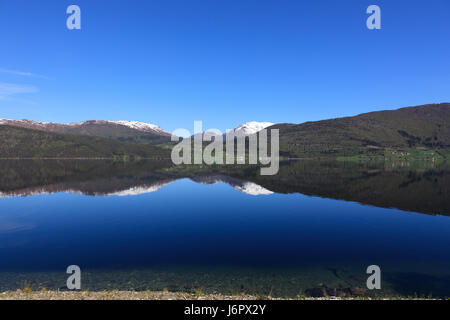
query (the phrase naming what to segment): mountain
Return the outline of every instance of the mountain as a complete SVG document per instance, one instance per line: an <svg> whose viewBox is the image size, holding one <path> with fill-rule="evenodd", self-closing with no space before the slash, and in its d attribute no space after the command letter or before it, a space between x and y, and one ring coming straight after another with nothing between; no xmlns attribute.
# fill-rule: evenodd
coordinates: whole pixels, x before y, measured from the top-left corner
<svg viewBox="0 0 450 320"><path fill-rule="evenodd" d="M162 159L170 159L170 150L166 148L150 145L140 145L131 143L121 142L111 139L99 137L94 137L86 135L63 134L30 129L16 126L0 125L0 158L104 158L125 157Z"/></svg>
<svg viewBox="0 0 450 320"><path fill-rule="evenodd" d="M286 158L347 157L359 156L364 157L381 157L427 159L446 158L450 156L450 103L442 103L360 114L356 116L296 124L274 124L270 122L247 122L233 129L236 136L246 136L254 134L263 129L280 129L280 155ZM16 120L0 119L0 133L3 139L0 147L1 157L79 157L107 157L126 154L144 157L168 154L170 147L170 134L156 125L133 121L116 121L96 120L67 124L46 123L27 120ZM135 144L162 145L159 149L146 148ZM203 135L209 135L207 130ZM103 140L98 138L108 138Z"/></svg>
<svg viewBox="0 0 450 320"><path fill-rule="evenodd" d="M279 124L269 127L269 129L279 129L280 135L280 154L287 156L327 156L354 155L372 153L396 155L417 153L420 157L428 157L433 155L425 150L433 150L438 154L448 157L450 148L450 103L442 103L403 108L395 110L374 112L361 114L353 117L349 117L297 124Z"/></svg>
<svg viewBox="0 0 450 320"><path fill-rule="evenodd" d="M91 120L82 122L66 124L62 124L47 122L40 122L29 120L20 120L0 119L0 125L6 125L49 132L68 134L86 135L114 139L122 142L126 142L142 144L162 144L170 141L171 134L165 131L156 125L135 121L120 121L98 120Z"/></svg>

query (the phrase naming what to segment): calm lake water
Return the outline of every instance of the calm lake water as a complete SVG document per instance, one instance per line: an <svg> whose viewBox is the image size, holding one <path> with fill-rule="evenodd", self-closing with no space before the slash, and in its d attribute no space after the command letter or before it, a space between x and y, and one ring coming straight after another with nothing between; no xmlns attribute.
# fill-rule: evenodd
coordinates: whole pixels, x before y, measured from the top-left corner
<svg viewBox="0 0 450 320"><path fill-rule="evenodd" d="M96 290L115 289L191 291L256 294L289 297L300 295L341 294L450 296L450 167L431 163L359 163L304 161L284 163L277 176L259 176L258 168L170 167L162 163L89 161L22 161L0 161L0 291L29 287L53 289L65 288L67 265L79 265L82 271L82 288ZM366 291L366 267L374 264L380 266L382 274L382 290Z"/></svg>

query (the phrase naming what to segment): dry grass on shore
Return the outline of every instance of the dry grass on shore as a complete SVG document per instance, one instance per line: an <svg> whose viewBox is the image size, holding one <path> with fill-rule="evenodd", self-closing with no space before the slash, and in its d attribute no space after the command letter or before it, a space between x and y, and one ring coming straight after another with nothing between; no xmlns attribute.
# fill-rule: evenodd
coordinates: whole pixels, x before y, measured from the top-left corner
<svg viewBox="0 0 450 320"><path fill-rule="evenodd" d="M32 291L28 289L23 290L0 292L0 300L237 300L288 300L285 298L275 298L268 296L256 296L243 294L239 295L209 294L205 294L201 292L192 293L161 291L121 291L117 290L105 291L50 291L46 290L36 291ZM300 296L289 300L373 300L373 298L365 297L310 297ZM430 300L425 298L386 297L384 298L375 298L381 300Z"/></svg>
<svg viewBox="0 0 450 320"><path fill-rule="evenodd" d="M200 292L194 293L173 292L163 291L121 291L117 290L107 291L49 291L45 290L39 291L32 291L24 289L26 290L8 291L0 293L0 300L256 300L261 299L261 297L246 295L234 295L212 294L204 294Z"/></svg>

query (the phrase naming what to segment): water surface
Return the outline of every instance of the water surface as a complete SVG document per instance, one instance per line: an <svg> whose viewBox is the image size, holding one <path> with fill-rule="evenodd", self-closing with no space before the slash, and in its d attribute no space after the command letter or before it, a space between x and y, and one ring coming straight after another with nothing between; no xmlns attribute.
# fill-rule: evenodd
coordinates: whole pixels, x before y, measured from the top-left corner
<svg viewBox="0 0 450 320"><path fill-rule="evenodd" d="M101 290L105 289L170 290L235 293L242 292L261 295L286 296L334 294L347 295L419 295L450 296L450 171L447 166L430 163L360 163L296 161L283 164L277 176L259 176L259 169L251 167L170 167L163 163L86 161L1 161L0 180L0 291L26 287L54 289L65 287L67 266L73 264L81 266L83 289ZM382 272L382 291L366 291L366 267L373 264L380 265Z"/></svg>

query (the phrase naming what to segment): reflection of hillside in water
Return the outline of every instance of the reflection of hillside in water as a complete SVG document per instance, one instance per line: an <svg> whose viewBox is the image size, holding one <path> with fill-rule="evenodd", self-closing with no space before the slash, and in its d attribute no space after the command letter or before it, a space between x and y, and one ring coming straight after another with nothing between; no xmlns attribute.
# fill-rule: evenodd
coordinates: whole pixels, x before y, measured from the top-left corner
<svg viewBox="0 0 450 320"><path fill-rule="evenodd" d="M75 194L81 194L91 196L129 196L150 193L158 190L174 180L167 180L165 181L160 181L149 184L136 185L130 186L125 182L123 187L119 187L115 186L112 188L108 186L108 181L104 181L104 184L98 182L82 183L84 184L76 183L72 183L52 185L48 185L40 187L34 187L5 192L0 192L0 198L11 196L30 196L35 195L56 193L61 192Z"/></svg>
<svg viewBox="0 0 450 320"><path fill-rule="evenodd" d="M198 183L207 184L226 183L241 192L251 195L261 195L297 193L349 201L354 201L381 207L390 207L424 213L450 215L450 171L448 166L431 163L410 163L406 162L390 163L351 163L341 162L295 161L282 164L277 176L260 176L258 167L233 167L229 166L219 167L196 167L192 166L180 167L169 166L165 163L148 162L78 161L53 161L35 162L31 161L3 161L0 170L0 197L11 196L25 196L37 194L61 192L78 193L93 196L127 196L151 193L157 191L175 180L187 178Z"/></svg>
<svg viewBox="0 0 450 320"><path fill-rule="evenodd" d="M276 193L299 193L307 195L357 202L387 208L397 208L401 210L432 214L450 215L450 167L446 165L436 165L430 162L409 163L405 162L397 163L358 163L298 161L287 163L280 167L280 172L277 177L263 176L256 175L247 180L253 181Z"/></svg>
<svg viewBox="0 0 450 320"><path fill-rule="evenodd" d="M177 179L173 178L147 183L141 181L136 185L129 185L133 183L126 180L120 181L124 184L121 186L116 184L110 185L111 180L97 181L82 183L66 183L60 184L26 188L7 192L0 192L0 198L12 196L30 196L35 195L56 193L61 192L75 194L81 194L91 196L133 196L151 193L157 191ZM243 181L225 176L218 175L216 176L210 176L191 178L192 181L205 184L215 184L221 182L229 184L238 191L251 195L268 195L274 193L252 182Z"/></svg>

